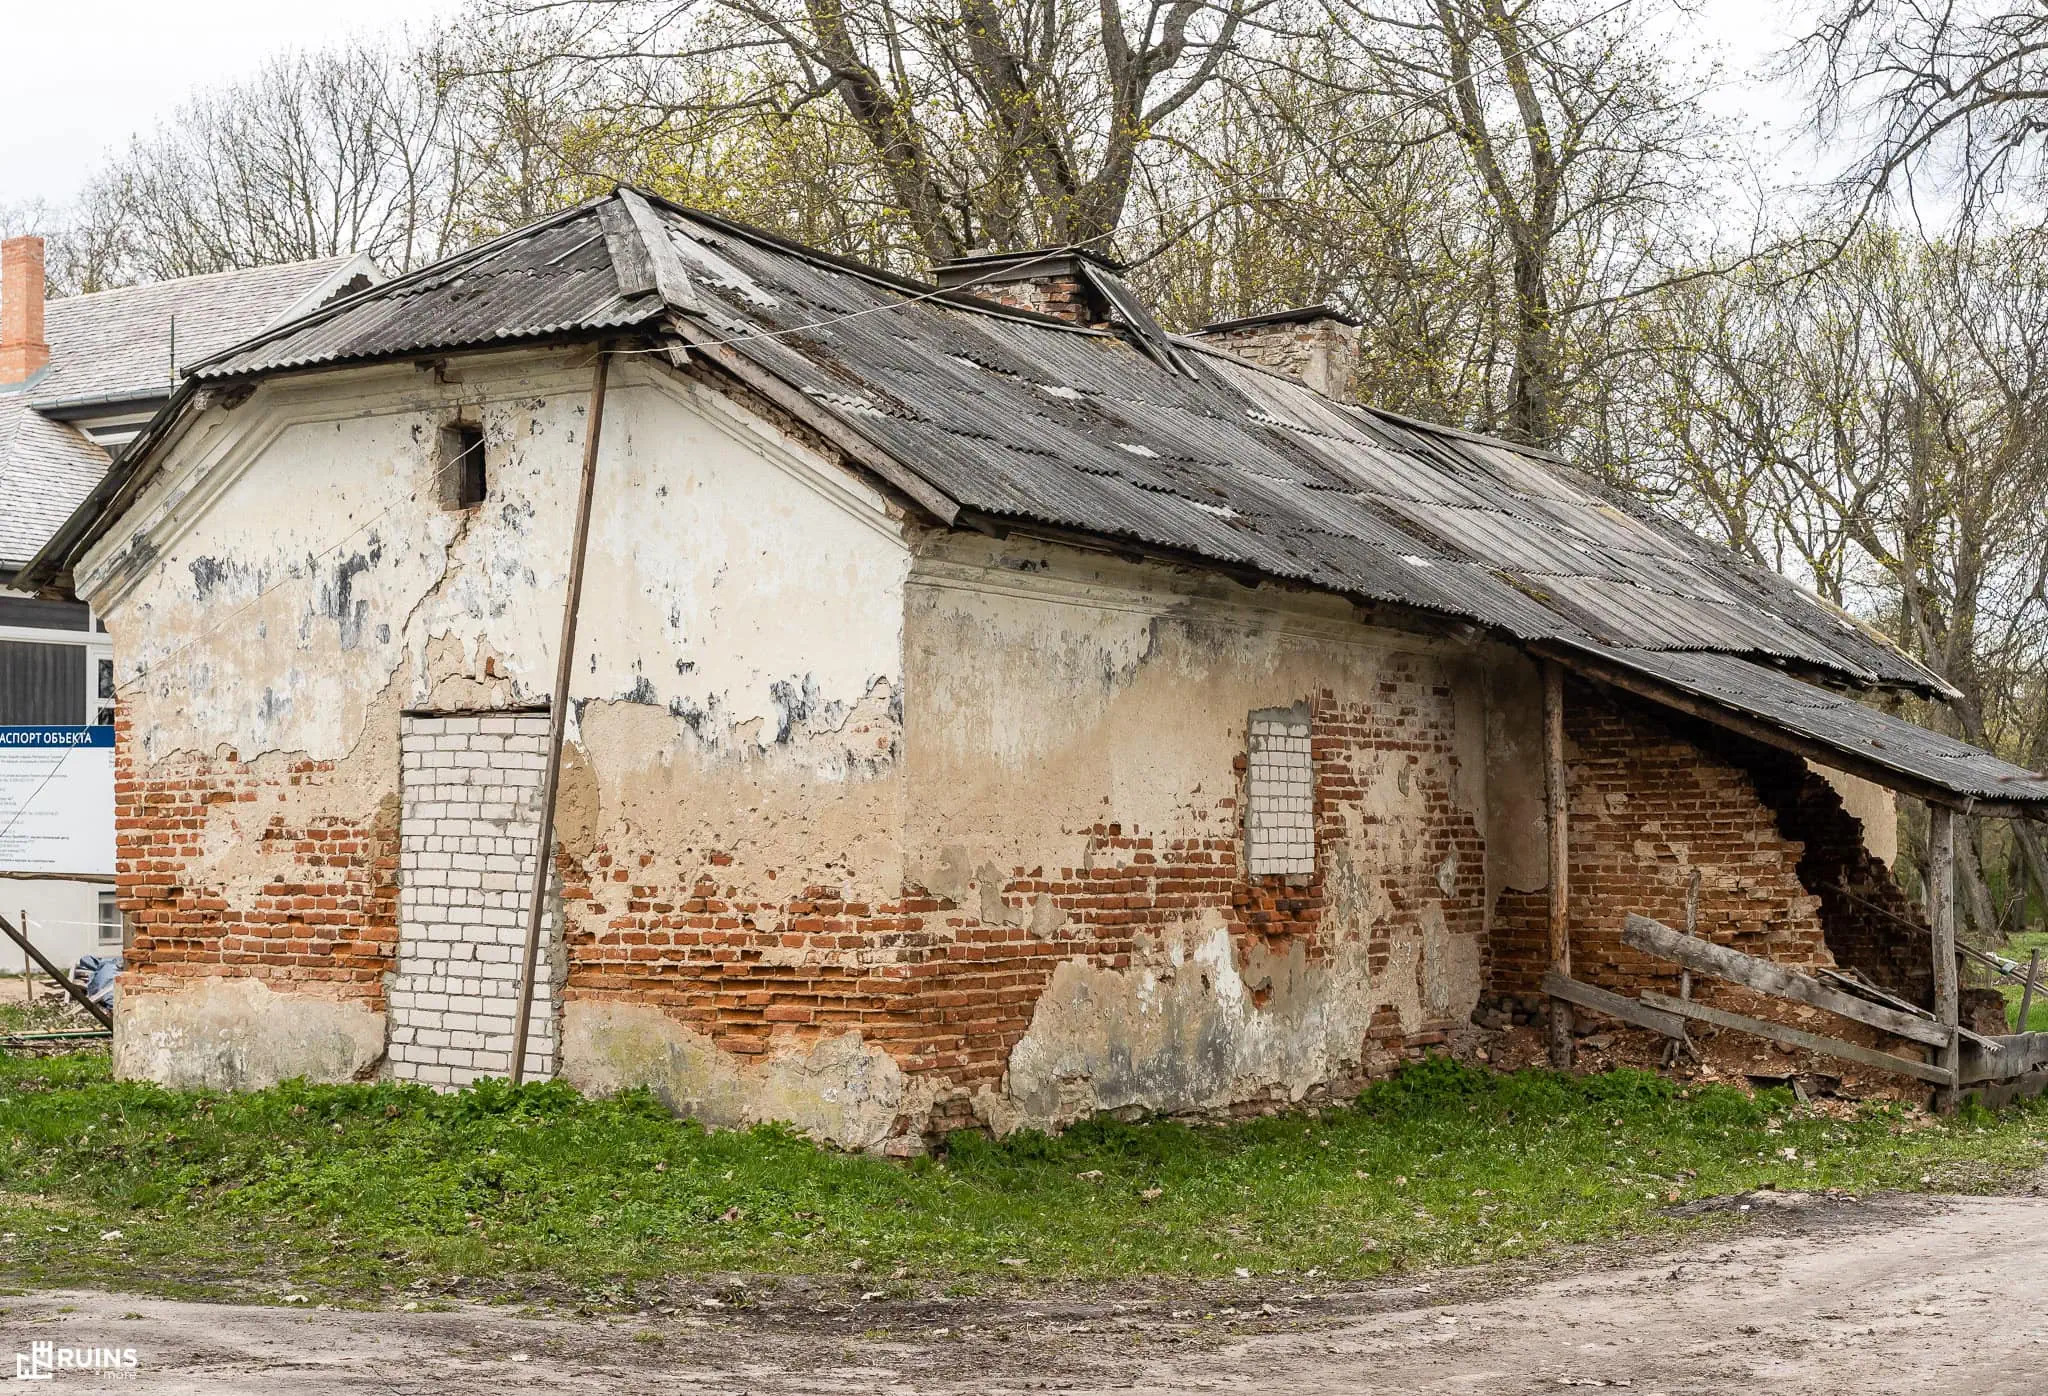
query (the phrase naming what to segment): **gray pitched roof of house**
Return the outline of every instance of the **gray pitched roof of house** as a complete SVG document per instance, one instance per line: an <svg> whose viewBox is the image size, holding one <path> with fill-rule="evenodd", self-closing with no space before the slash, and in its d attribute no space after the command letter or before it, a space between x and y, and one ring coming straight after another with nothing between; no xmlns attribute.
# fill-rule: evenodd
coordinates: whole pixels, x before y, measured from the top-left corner
<svg viewBox="0 0 2048 1396"><path fill-rule="evenodd" d="M51 366L27 386L29 398L41 408L84 401L167 396L175 385L171 360L174 322L178 366L198 363L300 311L312 309L314 299L351 269L369 265L364 257L349 255L235 270L54 300L46 306L46 336L51 347Z"/></svg>
<svg viewBox="0 0 2048 1396"><path fill-rule="evenodd" d="M1940 693L1945 685L1885 640L1777 575L1751 565L1546 453L1341 402L1186 338L1146 343L1156 326L1090 331L921 285L624 190L266 333L193 369L194 384L449 349L638 331L679 340L758 386L770 386L942 519L1106 537L1173 557L1324 588L1396 611L1482 627L1511 640L1590 652L1723 654L1748 669L1777 664L1845 685ZM62 566L91 540L90 509L43 567Z"/></svg>
<svg viewBox="0 0 2048 1396"><path fill-rule="evenodd" d="M0 571L10 570L32 557L69 517L105 473L108 455L72 425L48 419L32 409L24 395L0 396Z"/></svg>
<svg viewBox="0 0 2048 1396"><path fill-rule="evenodd" d="M174 390L171 368L173 317L179 364L198 362L314 304L359 271L372 268L366 257L349 255L219 273L54 300L46 306L45 335L51 349L50 366L25 383L0 388L0 569L18 565L34 555L86 497L108 468L108 453L62 417L88 414L95 405L162 400Z"/></svg>

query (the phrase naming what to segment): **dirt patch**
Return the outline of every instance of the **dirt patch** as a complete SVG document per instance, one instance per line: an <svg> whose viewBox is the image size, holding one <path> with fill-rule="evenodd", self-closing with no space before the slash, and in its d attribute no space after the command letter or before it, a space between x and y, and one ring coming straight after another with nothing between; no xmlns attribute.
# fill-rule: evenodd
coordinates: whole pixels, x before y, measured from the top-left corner
<svg viewBox="0 0 2048 1396"><path fill-rule="evenodd" d="M0 1326L22 1351L32 1341L136 1348L136 1372L62 1378L64 1391L300 1393L548 1391L853 1393L1282 1391L1301 1396L1364 1390L1434 1396L1480 1389L1505 1396L1578 1387L1689 1393L2037 1393L2048 1380L2048 1320L2020 1302L2048 1264L2048 1197L1847 1199L1787 1194L1735 1202L1716 1238L1649 1256L1590 1251L1550 1262L1431 1275L1400 1284L1327 1288L1310 1279L1259 1277L1197 1287L1027 1291L996 1297L850 1289L842 1281L695 1281L641 1312L579 1314L565 1308L340 1311L291 1306L207 1305L89 1293L43 1293L7 1299Z"/></svg>

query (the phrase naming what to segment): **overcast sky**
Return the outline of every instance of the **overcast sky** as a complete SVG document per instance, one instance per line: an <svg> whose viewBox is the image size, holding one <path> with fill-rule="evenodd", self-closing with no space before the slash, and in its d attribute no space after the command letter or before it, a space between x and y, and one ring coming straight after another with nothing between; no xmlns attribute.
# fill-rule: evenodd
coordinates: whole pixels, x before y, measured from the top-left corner
<svg viewBox="0 0 2048 1396"><path fill-rule="evenodd" d="M423 25L459 7L450 0L112 0L8 0L6 72L0 83L0 204L41 198L58 205L68 201L105 154L169 114L194 90L243 76L280 48L320 48L356 34L394 33L405 24Z"/></svg>
<svg viewBox="0 0 2048 1396"><path fill-rule="evenodd" d="M277 49L325 47L355 34L380 35L428 23L459 8L458 0L177 0L16 0L9 5L7 72L0 86L0 205L42 199L59 206L69 201L102 157L171 112L192 90L240 77ZM1787 13L1809 8L1782 0L1703 0L1698 18L1684 27L1685 42L1719 46L1732 78L1752 68L1783 42ZM1710 97L1716 108L1768 121L1792 114L1783 93L1733 80Z"/></svg>

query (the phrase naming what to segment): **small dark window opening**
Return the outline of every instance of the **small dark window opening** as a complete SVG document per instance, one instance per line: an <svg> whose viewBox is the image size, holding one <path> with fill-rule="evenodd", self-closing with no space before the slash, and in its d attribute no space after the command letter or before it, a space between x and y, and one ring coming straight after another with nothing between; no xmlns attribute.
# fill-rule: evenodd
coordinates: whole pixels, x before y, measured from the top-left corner
<svg viewBox="0 0 2048 1396"><path fill-rule="evenodd" d="M444 428L441 434L442 497L448 508L465 509L481 504L486 497L487 487L484 435L480 425L456 424Z"/></svg>
<svg viewBox="0 0 2048 1396"><path fill-rule="evenodd" d="M98 702L95 706L93 722L98 725L112 725L115 720L114 701L117 697L115 685L113 659L102 657L96 660L96 689Z"/></svg>

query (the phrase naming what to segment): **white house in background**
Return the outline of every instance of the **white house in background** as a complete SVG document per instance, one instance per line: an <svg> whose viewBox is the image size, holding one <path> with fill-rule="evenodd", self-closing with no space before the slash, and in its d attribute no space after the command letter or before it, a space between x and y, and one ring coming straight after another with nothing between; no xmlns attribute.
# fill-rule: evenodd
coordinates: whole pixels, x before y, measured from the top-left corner
<svg viewBox="0 0 2048 1396"><path fill-rule="evenodd" d="M39 599L9 588L16 572L101 480L112 460L169 399L182 364L194 362L381 278L367 255L351 255L208 275L45 302L44 242L29 236L0 242L0 730L112 724L112 644L87 605L70 600ZM121 945L122 927L110 886L5 877L96 844L112 849L111 763L84 736L32 737L12 730L12 741L0 741L0 915L25 915L37 946L58 963ZM24 957L11 941L0 944L0 972L20 969ZM52 741L74 743L59 785L41 782L65 749Z"/></svg>

